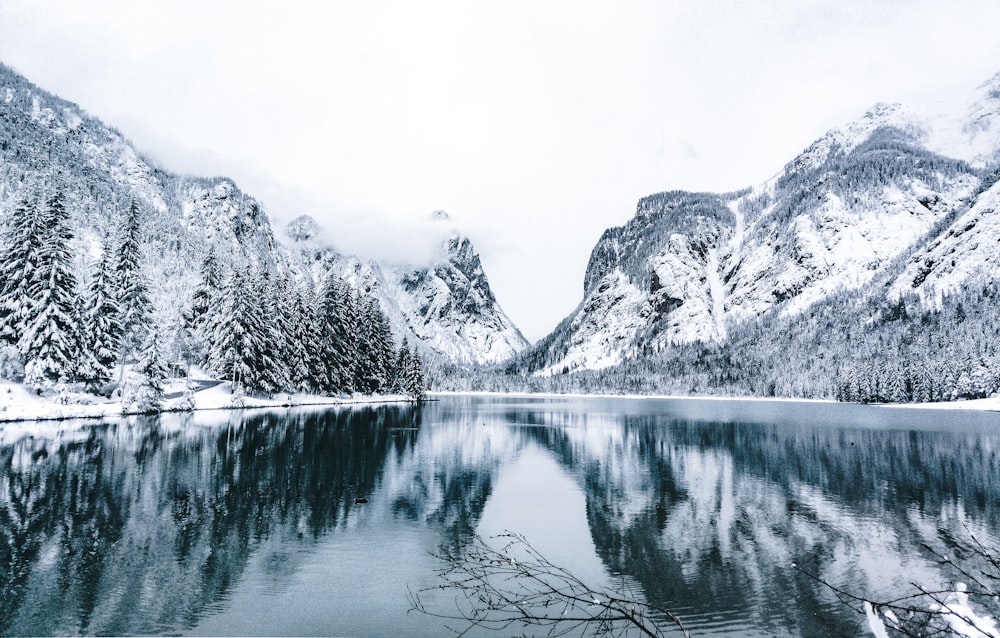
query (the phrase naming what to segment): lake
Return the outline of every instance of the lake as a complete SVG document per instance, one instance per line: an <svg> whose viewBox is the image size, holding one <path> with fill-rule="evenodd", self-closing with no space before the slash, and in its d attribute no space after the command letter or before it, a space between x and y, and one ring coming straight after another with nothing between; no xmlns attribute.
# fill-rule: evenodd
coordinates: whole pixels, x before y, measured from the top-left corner
<svg viewBox="0 0 1000 638"><path fill-rule="evenodd" d="M400 405L322 410L210 412L97 422L71 421L41 424L29 435L18 426L0 426L0 635L109 634L447 636L444 620L410 611L409 593L438 585L442 552L461 552L476 534L488 539L508 530L523 535L547 558L596 586L622 584L637 597L670 608L694 635L856 636L865 632L864 620L804 571L858 594L888 598L915 583L935 585L952 579L922 545L946 548L963 532L1000 546L1000 414L814 403L697 400L446 396L419 407ZM430 603L448 606L452 592Z"/></svg>

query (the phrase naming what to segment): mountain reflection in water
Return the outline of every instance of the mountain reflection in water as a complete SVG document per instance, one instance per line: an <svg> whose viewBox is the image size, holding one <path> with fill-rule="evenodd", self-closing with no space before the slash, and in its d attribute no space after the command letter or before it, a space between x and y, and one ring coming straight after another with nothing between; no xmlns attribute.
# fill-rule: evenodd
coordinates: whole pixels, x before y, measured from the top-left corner
<svg viewBox="0 0 1000 638"><path fill-rule="evenodd" d="M920 544L943 547L966 528L997 545L1000 419L990 414L892 410L854 406L701 401L447 397L420 407L395 406L317 411L168 415L100 424L75 422L39 427L46 435L22 436L9 425L0 434L0 632L4 635L214 633L271 634L440 635L444 628L434 619L407 613L406 591L435 584L433 550L461 550L476 532L527 531L538 549L599 583L629 582L638 595L677 611L694 635L857 635L862 620L792 564L855 592L887 597L915 582L932 585L947 578Z"/></svg>

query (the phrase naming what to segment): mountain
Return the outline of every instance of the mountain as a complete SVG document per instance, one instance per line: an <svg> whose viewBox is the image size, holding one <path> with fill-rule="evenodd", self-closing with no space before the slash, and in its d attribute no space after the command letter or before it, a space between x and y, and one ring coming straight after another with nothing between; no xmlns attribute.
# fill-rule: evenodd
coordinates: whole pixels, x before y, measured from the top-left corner
<svg viewBox="0 0 1000 638"><path fill-rule="evenodd" d="M985 282L995 280L1000 270L1000 188L1000 173L995 172L984 180L980 193L971 205L938 234L925 243L907 261L905 267L892 284L890 295L896 297L915 292L926 301L935 301L964 287L977 278Z"/></svg>
<svg viewBox="0 0 1000 638"><path fill-rule="evenodd" d="M404 338L436 361L459 363L493 363L522 350L528 344L499 307L474 249L466 238L454 238L434 266L385 266L337 254L329 248L320 264L303 258L303 247L318 230L305 220L291 226L286 237L277 236L261 203L226 177L204 178L172 174L143 155L120 132L84 112L80 107L41 89L7 67L0 64L0 218L6 217L23 198L58 189L63 193L75 235L72 248L84 282L103 243L132 201L138 203L146 272L158 323L177 325L192 293L200 280L199 266L211 252L224 270L262 271L318 287L330 268L364 292L375 296L392 322L397 342Z"/></svg>
<svg viewBox="0 0 1000 638"><path fill-rule="evenodd" d="M764 184L736 192L719 194L672 191L641 198L634 217L623 226L607 229L593 249L585 274L582 303L552 332L512 368L544 376L576 371L607 369L626 361L694 343L722 345L730 342L733 330L749 322L764 322L762 332L786 330L815 305L854 293L883 304L913 294L926 303L936 303L975 280L994 281L1000 272L997 174L992 172L1000 163L1000 73L961 106L927 111L898 105L877 105L858 120L825 133Z"/></svg>
<svg viewBox="0 0 1000 638"><path fill-rule="evenodd" d="M121 133L83 112L79 107L42 90L0 64L0 209L7 215L22 198L32 196L36 190L61 190L74 225L78 272L88 272L101 243L118 221L116 215L134 201L138 204L145 243L146 270L158 316L168 321L180 312L179 298L194 287L198 277L197 266L211 248L225 265L262 260L280 269L288 266L261 205L228 178L203 178L175 175L165 171L138 152Z"/></svg>
<svg viewBox="0 0 1000 638"><path fill-rule="evenodd" d="M481 365L501 362L512 357L528 347L528 343L497 303L477 253L469 239L453 231L445 239L432 263L424 265L382 263L340 253L325 240L325 231L310 216L301 216L287 225L286 234L302 269L311 271L318 282L326 272L332 272L345 280L355 289L377 299L388 318L394 334L400 339L404 336L427 352L452 363ZM430 222L436 224L448 222L448 216L438 210Z"/></svg>

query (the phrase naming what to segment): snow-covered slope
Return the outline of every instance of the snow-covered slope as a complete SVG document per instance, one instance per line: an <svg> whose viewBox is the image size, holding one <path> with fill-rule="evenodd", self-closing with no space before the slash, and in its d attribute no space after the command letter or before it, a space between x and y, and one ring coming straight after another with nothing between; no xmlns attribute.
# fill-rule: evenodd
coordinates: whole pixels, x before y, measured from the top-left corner
<svg viewBox="0 0 1000 638"><path fill-rule="evenodd" d="M224 265L255 263L270 271L289 268L260 204L228 178L201 178L169 174L141 155L121 133L83 112L79 107L42 90L0 64L0 217L5 217L22 198L35 196L42 190L61 190L74 223L78 279L84 281L103 240L112 233L132 200L140 209L140 228L143 236L145 267L159 321L165 325L178 322L186 297L199 279L198 266L209 250L213 250Z"/></svg>
<svg viewBox="0 0 1000 638"><path fill-rule="evenodd" d="M861 124L868 124L866 139L858 144L855 138L826 157L822 163L810 166L796 160L775 180L760 190L770 207L748 224L739 254L730 257L727 308L731 319L739 320L760 314L781 303L785 312L798 312L839 290L857 289L867 284L905 250L924 237L938 222L966 205L965 201L975 190L981 179L969 165L925 151L917 144L915 134L883 124L880 111L865 117ZM836 130L817 143L842 136ZM854 124L854 132L867 128Z"/></svg>
<svg viewBox="0 0 1000 638"><path fill-rule="evenodd" d="M894 296L915 288L922 294L964 284L975 272L988 277L997 275L1000 223L992 218L999 196L989 176L1000 160L1000 74L982 86L970 100L951 110L924 110L895 105L878 105L856 121L827 132L764 184L734 194L668 192L640 199L635 217L624 226L607 230L594 248L584 279L584 300L530 358L532 368L541 374L607 367L633 355L694 341L723 341L734 324L776 309L788 318L841 291L864 289L879 277L895 276L907 255L913 255L891 292Z"/></svg>
<svg viewBox="0 0 1000 638"><path fill-rule="evenodd" d="M211 251L226 269L245 268L289 276L296 280L322 280L324 263L359 289L376 296L391 319L397 340L405 337L428 354L455 363L488 363L506 359L529 345L495 300L478 257L466 239L451 239L433 267L384 266L338 255L321 262L302 259L303 245L318 242L316 222L303 218L288 228L288 241L279 241L261 204L226 177L202 178L170 174L145 157L119 132L90 116L77 106L39 88L0 63L0 223L21 199L42 190L59 189L64 193L76 236L74 250L79 262L77 272L86 276L101 244L119 222L119 216L133 200L140 208L140 224L145 242L144 263L158 320L164 325L178 324L188 296L200 279L199 265Z"/></svg>
<svg viewBox="0 0 1000 638"><path fill-rule="evenodd" d="M584 281L585 297L569 320L560 326L554 344L555 353L542 373L549 374L585 369L603 369L649 345L721 337L716 316L720 309L718 246L730 241L735 232L735 217L721 196L670 191L640 200L636 216L625 226L606 230L591 255Z"/></svg>
<svg viewBox="0 0 1000 638"><path fill-rule="evenodd" d="M996 182L980 195L973 206L959 216L943 231L910 257L903 271L894 282L889 295L896 297L914 291L928 302L937 303L945 296L979 278L984 282L995 280L1000 272L1000 182Z"/></svg>
<svg viewBox="0 0 1000 638"><path fill-rule="evenodd" d="M286 233L301 264L310 271L317 283L329 272L333 272L347 281L354 288L379 300L397 339L405 337L425 353L452 363L481 364L497 363L510 358L526 348L528 343L497 303L477 254L469 239L454 232L444 241L436 258L429 265L385 264L339 253L323 239L325 233L311 217L303 216L290 223ZM440 223L442 218L439 214L432 223Z"/></svg>

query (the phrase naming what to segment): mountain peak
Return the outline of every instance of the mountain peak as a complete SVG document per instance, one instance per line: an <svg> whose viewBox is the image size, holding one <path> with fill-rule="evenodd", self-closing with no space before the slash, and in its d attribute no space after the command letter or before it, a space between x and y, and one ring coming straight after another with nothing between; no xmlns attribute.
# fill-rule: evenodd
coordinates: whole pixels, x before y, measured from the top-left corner
<svg viewBox="0 0 1000 638"><path fill-rule="evenodd" d="M525 359L527 369L545 375L580 369L599 370L633 357L696 341L725 343L743 322L770 315L779 318L796 316L817 303L853 294L884 298L887 281L896 281L896 295L917 290L923 296L955 289L983 272L987 281L1000 263L989 251L1000 235L1000 224L993 223L998 191L987 191L982 169L1000 166L1000 73L982 86L974 101L944 100L937 120L917 106L877 102L861 116L818 137L771 180L742 193L714 195L668 191L641 198L634 218L624 225L606 230L590 255L581 304ZM955 219L943 232L940 224Z"/></svg>
<svg viewBox="0 0 1000 638"><path fill-rule="evenodd" d="M285 229L286 236L294 242L301 242L308 241L315 238L319 233L321 229L317 221L309 215L301 215L288 223Z"/></svg>
<svg viewBox="0 0 1000 638"><path fill-rule="evenodd" d="M855 148L865 142L876 130L886 128L896 128L918 138L922 134L922 130L916 118L910 110L897 103L876 103L861 117L845 125L833 128L807 147L804 151L785 167L784 173L801 172L817 168L836 155L849 153Z"/></svg>

